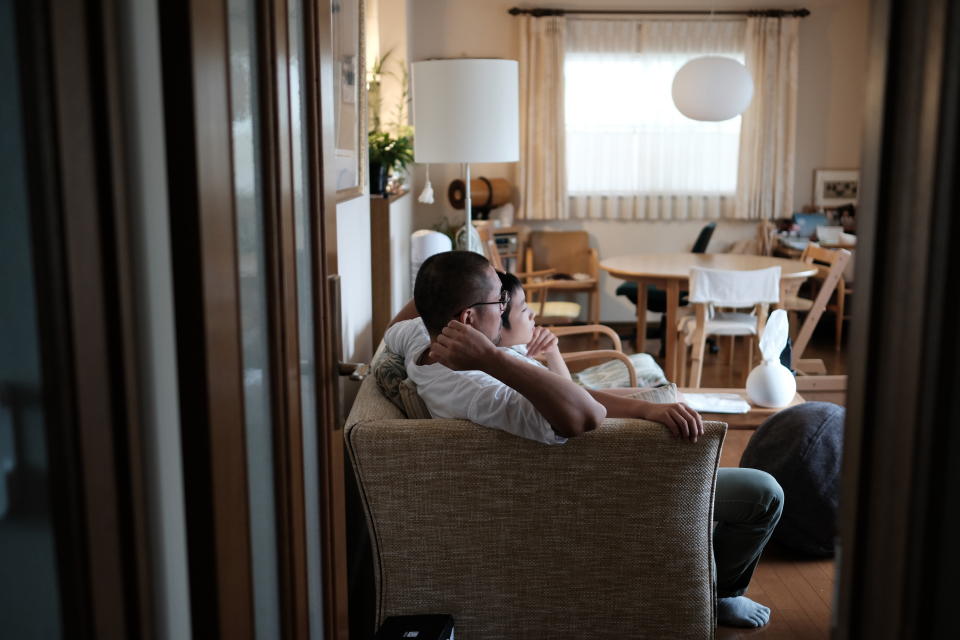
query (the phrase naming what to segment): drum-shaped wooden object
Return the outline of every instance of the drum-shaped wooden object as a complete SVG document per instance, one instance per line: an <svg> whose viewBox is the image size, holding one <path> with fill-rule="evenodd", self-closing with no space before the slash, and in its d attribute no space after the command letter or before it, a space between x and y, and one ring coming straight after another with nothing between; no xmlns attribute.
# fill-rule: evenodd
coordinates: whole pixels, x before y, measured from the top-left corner
<svg viewBox="0 0 960 640"><path fill-rule="evenodd" d="M512 195L512 187L509 181L503 178L486 179L482 177L471 180L471 189L472 209L477 210L489 210L503 205L511 201ZM455 209L465 209L466 186L464 180L458 179L452 181L448 189L448 200Z"/></svg>

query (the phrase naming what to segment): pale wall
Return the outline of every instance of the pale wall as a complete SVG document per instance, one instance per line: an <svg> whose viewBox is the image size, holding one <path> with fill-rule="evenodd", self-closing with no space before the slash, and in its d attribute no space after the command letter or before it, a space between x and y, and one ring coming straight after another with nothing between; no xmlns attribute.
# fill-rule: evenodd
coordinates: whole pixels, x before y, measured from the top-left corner
<svg viewBox="0 0 960 640"><path fill-rule="evenodd" d="M722 3L705 0L655 4L641 0L605 0L601 3L580 0L576 2L506 2L498 0L379 0L381 13L385 5L406 6L406 23L401 26L409 35L409 60L456 57L488 57L518 59L518 20L505 12L512 6L574 8L608 8L733 9L806 6L812 14L801 21L800 40L798 122L794 204L797 209L811 200L814 168L853 168L859 164L865 82L868 17L868 0L816 0L811 2L732 0ZM680 222L593 222L554 224L532 223L535 228L586 228L602 257L641 251L688 251L701 224ZM462 220L463 212L452 209L445 200L446 186L460 173L456 166L431 166L431 179L438 198L434 205L417 204L414 219L416 228L428 228L446 216L455 221ZM609 322L630 320L634 313L630 305L613 293L619 281L603 278L601 319ZM754 224L721 222L710 250L722 250L736 240L753 236ZM516 183L516 164L473 165L473 176L505 177ZM414 188L418 194L424 183L424 169L418 165L414 172ZM390 34L390 26L381 19L381 38L400 38Z"/></svg>
<svg viewBox="0 0 960 640"><path fill-rule="evenodd" d="M343 344L343 353L339 355L347 362L369 362L372 355L372 319L370 225L369 196L364 195L337 204L337 234L338 268L341 279L341 333ZM341 392L343 415L347 414L354 401L359 385L341 377Z"/></svg>

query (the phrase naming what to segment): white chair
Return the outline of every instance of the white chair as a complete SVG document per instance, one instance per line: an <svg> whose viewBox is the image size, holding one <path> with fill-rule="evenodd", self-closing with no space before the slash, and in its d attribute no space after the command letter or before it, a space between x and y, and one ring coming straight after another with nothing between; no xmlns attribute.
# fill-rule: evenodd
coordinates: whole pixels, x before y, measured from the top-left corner
<svg viewBox="0 0 960 640"><path fill-rule="evenodd" d="M752 368L753 348L763 330L770 304L779 303L781 270L779 266L751 271L734 271L698 268L691 268L689 301L694 313L680 319L677 329L682 340L681 382L686 374L686 347L693 346L688 386L696 388L700 386L702 371L705 340L708 335L731 336L731 365L734 339L738 336L749 336L747 373ZM749 308L750 312L737 311Z"/></svg>

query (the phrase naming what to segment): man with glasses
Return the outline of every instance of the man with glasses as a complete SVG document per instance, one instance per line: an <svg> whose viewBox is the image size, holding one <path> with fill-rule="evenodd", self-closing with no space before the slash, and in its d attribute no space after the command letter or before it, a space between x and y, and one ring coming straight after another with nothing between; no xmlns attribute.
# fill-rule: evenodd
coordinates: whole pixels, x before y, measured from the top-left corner
<svg viewBox="0 0 960 640"><path fill-rule="evenodd" d="M387 349L404 357L406 371L433 417L463 419L548 444L558 444L598 427L605 417L642 418L664 424L674 435L695 442L703 432L702 417L684 404L653 404L611 392L586 389L511 350L498 348L501 336L501 316L508 299L496 272L484 257L471 252L455 251L434 255L422 264L415 282L414 301L398 314L383 338ZM760 627L769 621L770 609L744 596L762 552L782 513L783 491L772 476L754 469L722 469L717 478L715 505L714 554L716 565L718 623L738 627Z"/></svg>
<svg viewBox="0 0 960 640"><path fill-rule="evenodd" d="M501 316L508 299L495 270L483 256L472 252L454 251L434 255L422 264L415 283L414 307L401 312L383 338L388 350L404 356L407 373L432 416L439 418L459 418L549 444L563 444L566 439L595 429L606 416L644 418L663 423L677 435L694 441L704 432L700 415L682 404L654 404L609 393L590 391L509 350L500 349ZM420 320L400 320L418 315Z"/></svg>

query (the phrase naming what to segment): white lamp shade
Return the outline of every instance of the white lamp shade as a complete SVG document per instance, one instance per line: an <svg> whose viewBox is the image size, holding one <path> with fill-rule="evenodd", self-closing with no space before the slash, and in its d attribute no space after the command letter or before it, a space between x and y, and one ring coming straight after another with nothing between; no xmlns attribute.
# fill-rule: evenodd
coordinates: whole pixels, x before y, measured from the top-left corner
<svg viewBox="0 0 960 640"><path fill-rule="evenodd" d="M515 162L519 160L519 95L518 62L510 60L484 59L449 59L412 63L414 144L415 161L421 163L452 163Z"/></svg>
<svg viewBox="0 0 960 640"><path fill-rule="evenodd" d="M716 56L706 56L690 60L677 72L672 85L672 96L677 109L684 115L694 120L705 121L723 121L741 114L749 105L753 95L754 86L749 71L739 62L731 58Z"/></svg>

